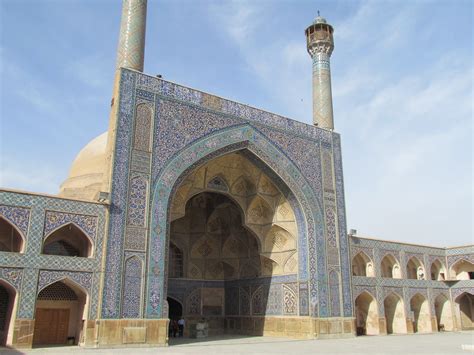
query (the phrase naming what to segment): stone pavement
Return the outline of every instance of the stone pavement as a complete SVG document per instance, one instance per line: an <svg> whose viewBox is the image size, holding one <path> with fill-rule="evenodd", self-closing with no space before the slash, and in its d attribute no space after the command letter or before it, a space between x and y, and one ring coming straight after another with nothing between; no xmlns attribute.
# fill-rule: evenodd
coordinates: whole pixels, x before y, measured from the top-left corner
<svg viewBox="0 0 474 355"><path fill-rule="evenodd" d="M197 341L193 339L171 339L171 346L162 348L128 348L106 349L85 349L77 347L58 347L40 348L24 351L19 351L4 349L0 349L0 354L11 355L28 354L37 355L41 354L54 355L97 355L108 354L113 355L126 354L130 355L141 354L241 354L249 355L258 354L292 354L296 355L305 354L396 354L400 355L411 354L474 354L474 332L463 332L447 333L404 335L376 336L368 336L346 339L308 340L294 340L281 338L263 337L227 336L215 337Z"/></svg>

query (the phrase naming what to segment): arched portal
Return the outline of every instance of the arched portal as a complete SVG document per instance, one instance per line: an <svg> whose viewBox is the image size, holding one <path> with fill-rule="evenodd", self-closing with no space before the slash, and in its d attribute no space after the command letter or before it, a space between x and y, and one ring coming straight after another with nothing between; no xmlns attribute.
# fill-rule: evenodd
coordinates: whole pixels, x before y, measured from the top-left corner
<svg viewBox="0 0 474 355"><path fill-rule="evenodd" d="M456 303L456 307L458 315L458 322L460 330L470 330L474 329L474 295L466 292L457 297L455 301Z"/></svg>
<svg viewBox="0 0 474 355"><path fill-rule="evenodd" d="M24 241L21 235L15 227L9 222L5 219L0 216L0 251L11 252L23 252L24 246Z"/></svg>
<svg viewBox="0 0 474 355"><path fill-rule="evenodd" d="M183 308L180 302L179 302L173 298L169 297L167 297L168 307L168 316L170 320L178 320L182 317L183 313Z"/></svg>
<svg viewBox="0 0 474 355"><path fill-rule="evenodd" d="M43 244L43 254L67 256L90 257L92 256L93 248L90 238L79 228L74 223L70 223L63 226L47 236Z"/></svg>
<svg viewBox="0 0 474 355"><path fill-rule="evenodd" d="M209 320L209 334L238 333L263 335L263 321L240 321L244 317L265 317L268 308L268 295L275 276L291 276L295 278L298 268L297 238L298 234L295 212L287 198L267 174L246 156L239 152L220 156L190 171L178 187L171 201L170 242L168 256L168 295L176 294L181 286L180 278L186 279L188 288L183 311L188 329L203 317ZM287 298L297 303L297 293L288 291ZM175 272L176 264L183 265L182 278ZM283 295L280 291L274 302L283 303ZM296 316L297 304L290 310ZM282 285L275 285L273 289L279 289ZM276 313L274 309L271 315L284 315Z"/></svg>
<svg viewBox="0 0 474 355"><path fill-rule="evenodd" d="M87 293L78 285L68 279L65 279L51 284L40 291L37 298L35 316L35 326L33 340L33 345L77 344L80 342L85 321L87 317L88 299Z"/></svg>
<svg viewBox="0 0 474 355"><path fill-rule="evenodd" d="M379 324L378 307L377 303L375 299L371 294L367 292L363 292L356 298L355 303L356 320L357 326L357 335L379 335Z"/></svg>
<svg viewBox="0 0 474 355"><path fill-rule="evenodd" d="M14 320L15 309L16 301L16 290L10 285L4 281L0 280L0 346L10 345L12 341L12 336Z"/></svg>
<svg viewBox="0 0 474 355"><path fill-rule="evenodd" d="M406 320L403 301L400 296L394 293L392 293L386 297L384 301L385 316L386 320L387 334L403 334L407 333Z"/></svg>
<svg viewBox="0 0 474 355"><path fill-rule="evenodd" d="M414 295L410 301L410 309L413 315L413 327L415 333L427 333L432 332L431 318L429 308L429 304L427 299L421 294L417 293L418 294Z"/></svg>
<svg viewBox="0 0 474 355"><path fill-rule="evenodd" d="M443 330L444 331L454 331L453 315L452 314L451 303L446 295L441 294L436 297L434 306L435 310L438 328L439 331Z"/></svg>
<svg viewBox="0 0 474 355"><path fill-rule="evenodd" d="M360 276L373 277L375 276L374 271L373 263L371 259L363 252L361 251L355 256L354 257L352 261L352 270L353 276Z"/></svg>
<svg viewBox="0 0 474 355"><path fill-rule="evenodd" d="M431 264L431 280L436 280L440 281L446 279L446 270L444 266L440 261L441 260L437 259Z"/></svg>
<svg viewBox="0 0 474 355"><path fill-rule="evenodd" d="M390 254L386 254L388 255L385 255L381 262L381 273L382 277L389 278L401 278L400 265L396 258L392 255Z"/></svg>
<svg viewBox="0 0 474 355"><path fill-rule="evenodd" d="M425 279L425 272L423 264L420 261L417 257L411 257L407 263L407 278L410 279Z"/></svg>

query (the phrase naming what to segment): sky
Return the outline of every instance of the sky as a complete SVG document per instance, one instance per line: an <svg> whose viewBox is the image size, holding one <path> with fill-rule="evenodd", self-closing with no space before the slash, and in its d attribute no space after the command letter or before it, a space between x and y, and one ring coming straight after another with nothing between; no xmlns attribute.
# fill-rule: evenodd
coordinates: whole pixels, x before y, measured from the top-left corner
<svg viewBox="0 0 474 355"><path fill-rule="evenodd" d="M334 28L335 47L331 62L335 130L341 134L348 229L357 229L358 235L410 243L446 246L473 244L473 28L473 2L468 0L438 1L319 1L289 0L269 1L148 0L145 62L145 74L162 74L163 78L307 123L312 123L311 60L305 48L304 31L319 11ZM0 0L0 187L55 194L66 177L72 161L83 146L107 129L121 10L120 0Z"/></svg>

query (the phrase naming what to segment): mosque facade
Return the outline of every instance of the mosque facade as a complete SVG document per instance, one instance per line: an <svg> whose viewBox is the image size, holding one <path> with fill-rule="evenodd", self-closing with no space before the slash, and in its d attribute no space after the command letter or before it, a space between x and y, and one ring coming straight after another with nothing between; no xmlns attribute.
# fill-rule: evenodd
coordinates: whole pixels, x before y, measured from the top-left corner
<svg viewBox="0 0 474 355"><path fill-rule="evenodd" d="M146 0L124 0L109 131L92 140L77 156L57 196L1 189L0 199L0 344L21 348L57 344L76 344L87 347L146 346L167 346L169 319L186 318L185 336L196 336L196 324L207 324L209 335L230 334L276 336L307 339L474 329L474 246L440 248L363 238L347 231L340 135L334 131L329 60L334 47L332 27L320 16L306 29L307 47L313 63L313 124L312 126L143 73L146 14Z"/></svg>

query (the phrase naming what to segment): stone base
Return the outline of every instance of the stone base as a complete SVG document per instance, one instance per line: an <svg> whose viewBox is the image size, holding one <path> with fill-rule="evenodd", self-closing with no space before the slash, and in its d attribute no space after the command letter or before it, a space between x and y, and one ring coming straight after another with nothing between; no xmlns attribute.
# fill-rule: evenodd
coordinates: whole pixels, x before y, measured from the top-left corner
<svg viewBox="0 0 474 355"><path fill-rule="evenodd" d="M407 317L406 322L407 334L413 334L414 332L414 324L413 320L412 320L408 318Z"/></svg>
<svg viewBox="0 0 474 355"><path fill-rule="evenodd" d="M13 331L12 340L11 344L6 344L13 348L20 349L31 349L33 344L34 327L34 323L35 323L34 319L16 319L13 326Z"/></svg>
<svg viewBox="0 0 474 355"><path fill-rule="evenodd" d="M307 317L280 317L276 316L258 317L257 316L247 317L237 316L233 317L229 316L225 318L225 332L228 334L233 334L261 336L285 337L299 339L334 338L351 337L355 336L355 318L328 318L322 319Z"/></svg>
<svg viewBox="0 0 474 355"><path fill-rule="evenodd" d="M160 346L168 346L168 319L158 319L154 320L146 319L119 319L109 320L99 319L101 320L89 321L86 324L84 341L82 345L85 347L102 347L106 348L115 347L137 347Z"/></svg>
<svg viewBox="0 0 474 355"><path fill-rule="evenodd" d="M438 327L437 318L434 316L432 316L431 319L432 332L437 332L439 331Z"/></svg>
<svg viewBox="0 0 474 355"><path fill-rule="evenodd" d="M386 320L383 316L383 318L379 318L379 335L387 335L387 329Z"/></svg>

